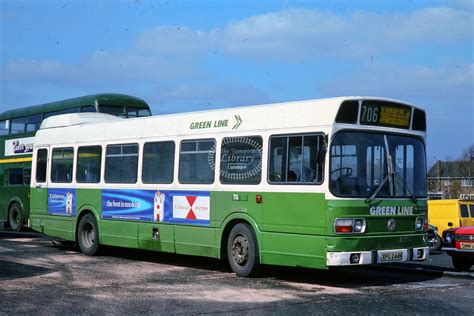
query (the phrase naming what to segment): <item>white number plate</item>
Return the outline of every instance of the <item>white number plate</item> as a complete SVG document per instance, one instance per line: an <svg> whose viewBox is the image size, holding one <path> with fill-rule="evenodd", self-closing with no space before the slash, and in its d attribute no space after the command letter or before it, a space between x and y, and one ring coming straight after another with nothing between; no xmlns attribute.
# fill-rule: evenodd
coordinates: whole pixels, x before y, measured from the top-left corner
<svg viewBox="0 0 474 316"><path fill-rule="evenodd" d="M474 243L460 243L460 248L463 249L470 249L474 250Z"/></svg>
<svg viewBox="0 0 474 316"><path fill-rule="evenodd" d="M383 253L380 255L380 259L382 262L391 261L402 261L403 257L403 252L399 251L395 252L387 252Z"/></svg>

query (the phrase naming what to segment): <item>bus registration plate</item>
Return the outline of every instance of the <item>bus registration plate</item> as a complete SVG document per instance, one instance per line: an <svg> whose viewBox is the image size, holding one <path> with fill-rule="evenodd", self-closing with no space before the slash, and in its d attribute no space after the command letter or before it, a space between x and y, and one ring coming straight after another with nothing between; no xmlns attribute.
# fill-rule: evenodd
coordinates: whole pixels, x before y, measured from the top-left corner
<svg viewBox="0 0 474 316"><path fill-rule="evenodd" d="M385 262L390 261L401 261L403 258L403 252L399 251L395 252L386 252L381 254L381 261Z"/></svg>
<svg viewBox="0 0 474 316"><path fill-rule="evenodd" d="M474 243L460 243L460 248L463 249L470 249L474 250Z"/></svg>

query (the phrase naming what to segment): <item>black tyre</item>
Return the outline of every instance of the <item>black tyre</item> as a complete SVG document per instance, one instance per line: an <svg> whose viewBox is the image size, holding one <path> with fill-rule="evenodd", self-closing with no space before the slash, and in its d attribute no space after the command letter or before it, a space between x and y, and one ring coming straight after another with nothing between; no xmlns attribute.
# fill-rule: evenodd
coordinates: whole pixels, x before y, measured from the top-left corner
<svg viewBox="0 0 474 316"><path fill-rule="evenodd" d="M257 240L255 233L250 225L242 223L239 223L233 227L229 235L227 243L227 254L230 265L232 269L236 274L237 276L244 277L254 275L258 272L259 264L259 250Z"/></svg>
<svg viewBox="0 0 474 316"><path fill-rule="evenodd" d="M9 211L8 222L8 226L14 231L20 231L23 225L23 221L24 221L20 205L17 203L13 203L10 207Z"/></svg>
<svg viewBox="0 0 474 316"><path fill-rule="evenodd" d="M441 236L440 238L437 234L435 237L428 241L429 250L432 251L438 251L441 249L442 241Z"/></svg>
<svg viewBox="0 0 474 316"><path fill-rule="evenodd" d="M99 247L99 234L98 227L96 219L94 215L89 213L82 217L79 223L77 233L77 239L79 246L80 250L85 254L91 256L97 254Z"/></svg>
<svg viewBox="0 0 474 316"><path fill-rule="evenodd" d="M459 257L455 256L453 256L452 259L452 263L456 271L469 271L472 265L472 263L468 262L467 259L463 259Z"/></svg>

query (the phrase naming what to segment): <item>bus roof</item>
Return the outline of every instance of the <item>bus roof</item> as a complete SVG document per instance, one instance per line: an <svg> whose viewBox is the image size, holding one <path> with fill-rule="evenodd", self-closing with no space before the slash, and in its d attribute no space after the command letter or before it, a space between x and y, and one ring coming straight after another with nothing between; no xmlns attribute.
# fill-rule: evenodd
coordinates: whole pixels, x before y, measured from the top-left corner
<svg viewBox="0 0 474 316"><path fill-rule="evenodd" d="M139 98L123 94L111 93L106 93L100 94L89 95L47 103L20 108L7 111L0 114L0 120L14 118L34 114L59 110L88 105L93 105L97 102L100 104L121 104L121 102L126 102L126 105L132 107L148 107L147 103L143 100Z"/></svg>
<svg viewBox="0 0 474 316"><path fill-rule="evenodd" d="M213 134L224 132L242 132L249 133L266 130L292 130L318 127L321 131L330 129L335 123L336 115L342 102L348 100L381 100L407 104L396 100L370 97L340 97L336 98L302 101L223 109L161 115L125 120L90 123L85 120L83 124L79 123L80 119L74 118L75 126L64 127L64 124L51 122L52 118L44 121L37 135L37 145L45 144L64 143L66 139L68 143L90 141L95 141L121 139L138 139L150 136L196 135ZM363 125L364 129L380 130L382 128ZM405 129L405 133L415 133L419 135L425 135L423 133ZM55 132L57 126L62 129L60 133ZM392 129L397 132L401 129ZM382 130L391 129L386 127Z"/></svg>

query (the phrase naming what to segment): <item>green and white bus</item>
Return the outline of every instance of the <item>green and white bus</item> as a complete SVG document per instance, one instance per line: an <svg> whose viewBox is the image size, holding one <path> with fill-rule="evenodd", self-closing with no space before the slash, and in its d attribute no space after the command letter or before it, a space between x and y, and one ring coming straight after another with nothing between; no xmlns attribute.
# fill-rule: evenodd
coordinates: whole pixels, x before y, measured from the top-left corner
<svg viewBox="0 0 474 316"><path fill-rule="evenodd" d="M34 135L39 128L42 121L51 116L69 113L99 112L111 114L122 117L139 117L151 115L150 108L145 101L131 96L119 94L96 94L17 109L0 113L0 224L5 221L12 230L20 230L28 220L29 214L29 189Z"/></svg>
<svg viewBox="0 0 474 316"><path fill-rule="evenodd" d="M336 98L157 116L126 121L101 114L88 115L78 114L50 118L43 123L35 138L31 187L32 204L31 215L32 228L48 235L76 242L85 254L94 255L101 245L107 245L227 259L238 276L250 276L263 264L324 268L335 266L372 264L426 259L428 254L425 237L427 222L425 142L426 125L425 112L417 107L391 99L360 97Z"/></svg>

